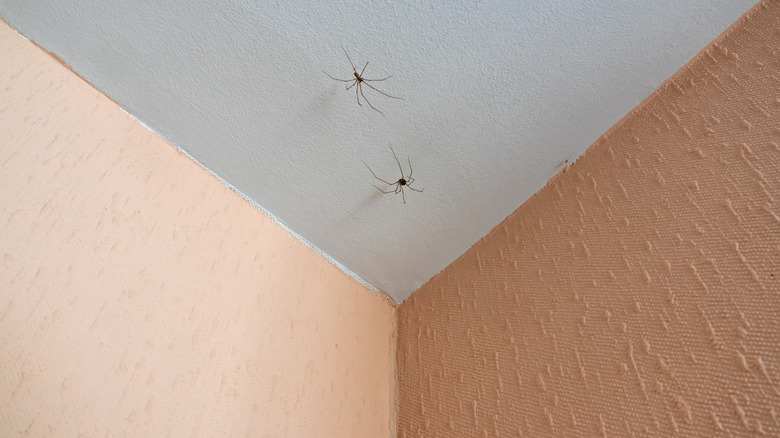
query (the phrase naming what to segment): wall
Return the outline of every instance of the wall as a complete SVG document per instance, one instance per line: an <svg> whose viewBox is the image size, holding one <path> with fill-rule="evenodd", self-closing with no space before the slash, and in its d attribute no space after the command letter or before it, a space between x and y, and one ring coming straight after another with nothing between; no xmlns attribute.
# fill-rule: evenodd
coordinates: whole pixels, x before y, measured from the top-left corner
<svg viewBox="0 0 780 438"><path fill-rule="evenodd" d="M487 436L780 436L780 240L780 34L780 2L762 2L727 31L589 149L579 161L558 176L458 260L426 284L398 308L399 437Z"/></svg>
<svg viewBox="0 0 780 438"><path fill-rule="evenodd" d="M317 436L385 437L390 435L392 366L391 337L395 317L393 305L373 294L307 248L208 173L130 117L108 99L4 24L0 24L0 319L0 436L56 437L97 436Z"/></svg>

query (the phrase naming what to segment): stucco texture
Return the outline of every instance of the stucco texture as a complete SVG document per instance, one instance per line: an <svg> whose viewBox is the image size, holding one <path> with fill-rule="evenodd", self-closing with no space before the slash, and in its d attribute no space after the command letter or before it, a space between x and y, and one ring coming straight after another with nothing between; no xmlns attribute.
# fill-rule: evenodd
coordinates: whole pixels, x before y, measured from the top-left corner
<svg viewBox="0 0 780 438"><path fill-rule="evenodd" d="M399 437L620 436L780 436L780 208L780 2L761 2L598 141L586 153L455 262L422 287L398 308Z"/></svg>
<svg viewBox="0 0 780 438"><path fill-rule="evenodd" d="M7 26L0 23L0 300L0 437L136 436L140 437L321 436L386 437L392 432L394 305L365 289L300 242L206 171L127 115L114 103Z"/></svg>

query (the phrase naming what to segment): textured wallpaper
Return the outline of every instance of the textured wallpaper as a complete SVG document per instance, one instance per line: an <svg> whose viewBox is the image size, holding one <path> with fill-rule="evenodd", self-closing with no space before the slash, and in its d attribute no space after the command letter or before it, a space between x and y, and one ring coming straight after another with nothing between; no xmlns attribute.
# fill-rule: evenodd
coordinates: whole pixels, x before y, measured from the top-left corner
<svg viewBox="0 0 780 438"><path fill-rule="evenodd" d="M394 305L365 289L286 232L196 164L140 125L106 97L0 22L0 437L53 437L232 437L388 437L394 424L392 391Z"/></svg>
<svg viewBox="0 0 780 438"><path fill-rule="evenodd" d="M780 2L761 2L605 135L578 160L461 257L418 291L398 308L399 437L684 436L780 436L780 131Z"/></svg>

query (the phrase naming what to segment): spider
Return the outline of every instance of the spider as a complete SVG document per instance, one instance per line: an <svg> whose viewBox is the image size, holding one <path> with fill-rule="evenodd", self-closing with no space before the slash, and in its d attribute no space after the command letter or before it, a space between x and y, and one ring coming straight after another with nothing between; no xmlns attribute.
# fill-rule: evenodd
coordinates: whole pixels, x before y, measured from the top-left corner
<svg viewBox="0 0 780 438"><path fill-rule="evenodd" d="M391 151L399 167L402 176L396 182L392 183L379 178L367 164L362 160L363 164L367 167L374 177L378 180L389 186L395 186L393 190L386 191L375 185L374 186L381 192L385 194L396 194L401 193L404 204L405 201L404 187L414 191L422 193L424 189L416 189L411 187L411 185L415 180L412 176L413 171L409 157L407 156L410 172L408 177L405 176L399 160L391 146L390 147Z"/></svg>
<svg viewBox="0 0 780 438"><path fill-rule="evenodd" d="M358 106L362 106L360 99L361 95L370 108L384 115L381 111L374 107L366 97L363 92L362 86L363 84L388 97L395 99L404 100L399 97L392 96L372 86L369 82L380 81L384 81L393 76L389 76L381 79L368 79L363 77L363 73L368 65L367 61L360 73L358 73L348 54L342 45L342 47L353 69L354 79L342 79L336 78L323 71L327 76L334 80L347 83L351 82L352 83L345 88L348 90L355 87Z"/></svg>

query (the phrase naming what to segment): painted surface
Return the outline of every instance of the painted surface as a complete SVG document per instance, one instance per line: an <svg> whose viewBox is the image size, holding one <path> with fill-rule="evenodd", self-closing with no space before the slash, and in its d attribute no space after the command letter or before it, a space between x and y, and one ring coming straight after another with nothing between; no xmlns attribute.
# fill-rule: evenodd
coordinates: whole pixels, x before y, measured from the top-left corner
<svg viewBox="0 0 780 438"><path fill-rule="evenodd" d="M0 15L33 40L52 51L135 116L279 218L294 231L399 302L466 251L547 182L567 161L571 161L754 4L756 0L688 0L564 2L559 0L471 2L241 1L0 0ZM377 86L405 100L391 100L369 90L365 94L386 116L357 105L354 92L324 74L348 79L352 71L340 46L344 46L359 69L367 61L367 78L393 77ZM382 178L394 181L401 175L387 146L390 142L403 160L409 153L420 193L410 193L404 206L399 196L383 195L371 186L376 182L360 161L365 160Z"/></svg>
<svg viewBox="0 0 780 438"><path fill-rule="evenodd" d="M204 170L118 108L111 101L5 25L0 27L0 323L0 436L55 437L97 436L180 437L266 436L270 437L391 436L391 422L394 307L389 301L371 293L296 240Z"/></svg>
<svg viewBox="0 0 780 438"><path fill-rule="evenodd" d="M780 436L780 119L780 2L762 2L596 143L577 163L563 172L452 265L429 282L399 307L399 437L682 436Z"/></svg>

